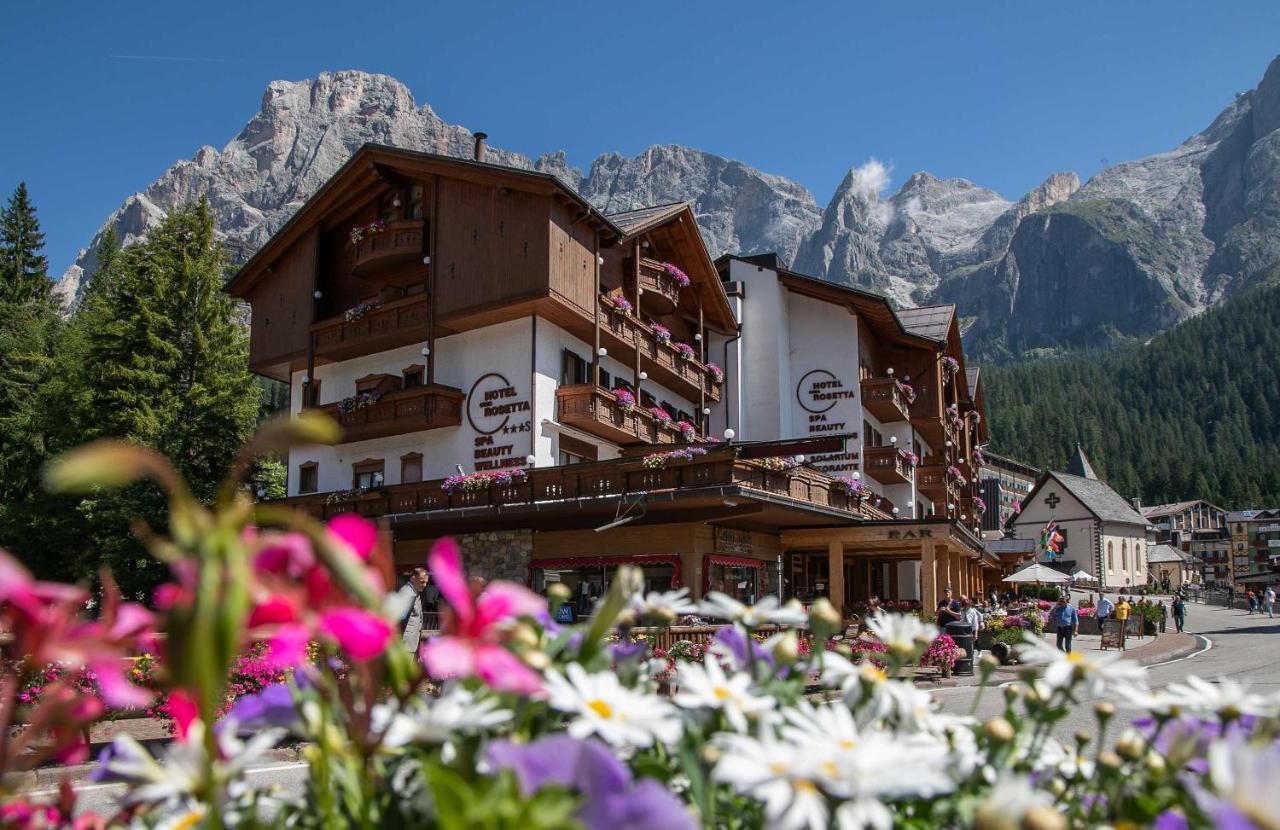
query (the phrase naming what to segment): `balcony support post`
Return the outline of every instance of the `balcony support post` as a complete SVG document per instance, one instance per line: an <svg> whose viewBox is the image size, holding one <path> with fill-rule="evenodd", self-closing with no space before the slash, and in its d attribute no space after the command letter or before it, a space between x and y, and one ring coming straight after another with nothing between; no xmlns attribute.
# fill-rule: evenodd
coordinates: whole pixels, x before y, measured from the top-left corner
<svg viewBox="0 0 1280 830"><path fill-rule="evenodd" d="M633 244L633 257L632 257L635 292L633 299L634 313L637 322L641 320L641 306L640 265L641 243L638 237ZM641 387L641 377L642 346L639 335L636 339L634 359L634 386L638 406L643 406Z"/></svg>
<svg viewBox="0 0 1280 830"><path fill-rule="evenodd" d="M593 249L596 301L594 305L594 341L592 363L592 383L595 387L600 385L600 374L601 322L600 317L601 311L599 297L602 292L600 258L600 234L598 228L593 234Z"/></svg>
<svg viewBox="0 0 1280 830"><path fill-rule="evenodd" d="M706 407L706 390L707 376L706 372L700 372L698 412L697 420L700 431L704 434L709 434L709 415L705 415L703 411ZM704 311L701 299L701 291L697 292L699 348L699 362L705 367L707 360L706 354L707 350L707 338L705 330Z"/></svg>
<svg viewBox="0 0 1280 830"><path fill-rule="evenodd" d="M439 174L432 177L432 194L430 206L430 216L427 229L428 236L427 245L429 261L428 266L428 308L427 327L426 386L434 385L435 380L434 371L436 355L435 340L435 324L437 300L437 283L436 276L438 271L437 250L437 230L439 182Z"/></svg>
<svg viewBox="0 0 1280 830"><path fill-rule="evenodd" d="M829 599L837 611L843 616L846 603L844 579L844 547L843 542L833 541L828 544L828 560L829 575L828 579Z"/></svg>

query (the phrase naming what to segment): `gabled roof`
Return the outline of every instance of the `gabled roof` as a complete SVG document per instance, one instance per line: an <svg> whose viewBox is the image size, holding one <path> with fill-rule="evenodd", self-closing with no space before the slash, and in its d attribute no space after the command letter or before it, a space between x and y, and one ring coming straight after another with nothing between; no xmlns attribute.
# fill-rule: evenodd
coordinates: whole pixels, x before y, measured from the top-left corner
<svg viewBox="0 0 1280 830"><path fill-rule="evenodd" d="M1000 454L984 449L984 455L987 463L983 466L990 467L1000 467L1034 478L1040 475L1041 469Z"/></svg>
<svg viewBox="0 0 1280 830"><path fill-rule="evenodd" d="M1148 564L1168 562L1177 562L1181 563L1190 562L1193 557L1174 547L1166 544L1147 544L1147 560Z"/></svg>
<svg viewBox="0 0 1280 830"><path fill-rule="evenodd" d="M349 189L371 183L380 175L379 171L403 166L409 169L449 170L463 176L507 183L514 189L524 189L547 193L556 192L582 209L584 219L589 216L602 226L610 237L622 238L623 231L562 180L553 174L451 156L412 150L367 142L354 152L351 156L244 265L224 289L229 293L240 297L258 279L275 258L297 240L305 229L328 213Z"/></svg>
<svg viewBox="0 0 1280 830"><path fill-rule="evenodd" d="M953 303L944 305L926 306L898 309L897 314L903 326L913 333L944 344L955 316L956 307Z"/></svg>
<svg viewBox="0 0 1280 830"><path fill-rule="evenodd" d="M674 202L665 204L645 207L633 210L607 214L608 219L620 228L624 234L623 239L628 238L663 223L683 210L690 207L687 202Z"/></svg>
<svg viewBox="0 0 1280 830"><path fill-rule="evenodd" d="M1080 444L1076 444L1076 452L1070 460L1067 469L1069 474L1089 479L1097 480L1097 476Z"/></svg>
<svg viewBox="0 0 1280 830"><path fill-rule="evenodd" d="M1026 501L1030 501L1050 477L1054 479L1101 521L1115 522L1147 526L1148 522L1131 504L1105 483L1095 478L1088 478L1065 473L1050 471L1028 495Z"/></svg>
<svg viewBox="0 0 1280 830"><path fill-rule="evenodd" d="M1280 508L1271 508L1269 509L1257 509L1229 512L1226 517L1226 521L1231 523L1242 522L1260 521L1274 519L1280 519Z"/></svg>
<svg viewBox="0 0 1280 830"><path fill-rule="evenodd" d="M1183 512L1197 505L1203 504L1216 510L1222 510L1215 505L1200 499L1196 499L1173 503L1139 508L1140 512L1149 519Z"/></svg>
<svg viewBox="0 0 1280 830"><path fill-rule="evenodd" d="M972 390L976 389L980 375L980 367L966 367L966 374L969 387Z"/></svg>

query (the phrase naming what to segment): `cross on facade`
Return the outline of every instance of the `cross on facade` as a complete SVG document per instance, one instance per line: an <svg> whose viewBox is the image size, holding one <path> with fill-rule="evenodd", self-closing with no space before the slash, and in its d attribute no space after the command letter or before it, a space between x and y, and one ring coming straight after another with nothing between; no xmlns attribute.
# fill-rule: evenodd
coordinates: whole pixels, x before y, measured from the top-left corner
<svg viewBox="0 0 1280 830"><path fill-rule="evenodd" d="M1046 499L1046 503L1051 509L1055 509L1061 500L1055 492L1051 492Z"/></svg>

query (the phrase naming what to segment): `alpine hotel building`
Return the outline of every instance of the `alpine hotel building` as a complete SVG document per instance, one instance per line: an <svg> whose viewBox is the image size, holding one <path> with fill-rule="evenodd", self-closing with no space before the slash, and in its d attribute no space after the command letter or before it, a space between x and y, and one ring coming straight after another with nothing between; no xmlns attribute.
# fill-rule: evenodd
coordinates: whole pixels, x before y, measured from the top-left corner
<svg viewBox="0 0 1280 830"><path fill-rule="evenodd" d="M769 592L809 599L825 594L843 608L872 595L931 603L944 587L971 593L1003 575L980 541L981 390L968 380L953 307L894 311L883 298L786 271L771 257L710 259L689 206L681 203L604 216L554 176L483 162L483 134L477 134L475 159L467 160L372 145L361 148L236 275L227 290L252 305L250 361L253 372L290 384L291 411L313 408L333 416L344 429L341 444L294 449L288 458L288 501L321 517L350 510L386 522L399 566L423 563L433 540L456 535L471 574L526 582L538 590L563 581L586 612L619 564L640 564L651 589L689 586L694 596L718 588L749 602Z"/></svg>

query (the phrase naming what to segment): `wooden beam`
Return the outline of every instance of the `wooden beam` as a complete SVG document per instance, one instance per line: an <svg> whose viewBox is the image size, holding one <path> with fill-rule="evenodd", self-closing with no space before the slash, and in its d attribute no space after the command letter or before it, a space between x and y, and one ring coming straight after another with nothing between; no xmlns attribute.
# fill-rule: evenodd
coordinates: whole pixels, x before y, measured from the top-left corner
<svg viewBox="0 0 1280 830"><path fill-rule="evenodd" d="M828 545L828 560L829 576L828 583L829 599L839 613L843 616L846 600L844 578L844 548L843 543L834 541Z"/></svg>
<svg viewBox="0 0 1280 830"><path fill-rule="evenodd" d="M937 569L937 554L935 544L932 540L924 540L922 547L922 554L920 578L921 579L920 594L922 598L922 615L926 617L934 612L938 600Z"/></svg>

